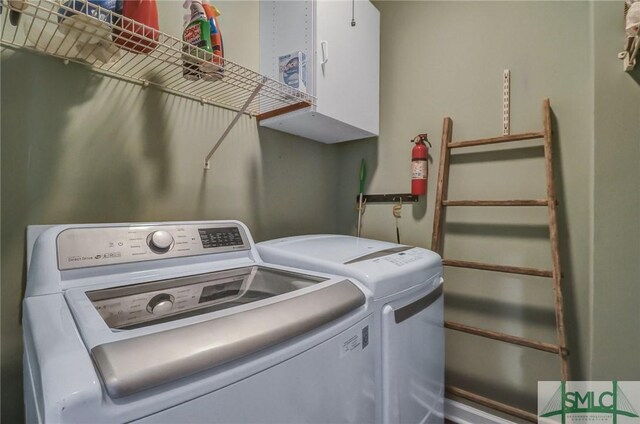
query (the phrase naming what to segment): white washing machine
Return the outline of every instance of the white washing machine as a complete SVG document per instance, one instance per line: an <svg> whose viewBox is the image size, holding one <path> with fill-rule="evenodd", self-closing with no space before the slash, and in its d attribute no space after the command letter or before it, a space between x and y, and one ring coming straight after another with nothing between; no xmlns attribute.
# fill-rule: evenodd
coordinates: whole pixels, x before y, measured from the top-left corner
<svg viewBox="0 0 640 424"><path fill-rule="evenodd" d="M354 278L366 285L374 295L375 322L372 339L376 339L376 423L442 423L444 419L443 407L444 397L444 328L443 324L442 267L441 257L433 252L425 249L348 236L330 235L313 235L278 239L258 244L258 251L266 261L321 272L336 273Z"/></svg>
<svg viewBox="0 0 640 424"><path fill-rule="evenodd" d="M24 380L27 422L68 423L107 423L128 422L155 423L365 423L374 421L374 351L369 334L373 324L370 291L358 282L325 273L299 270L262 262L247 227L236 221L136 224L74 225L28 228L28 274L24 308Z"/></svg>

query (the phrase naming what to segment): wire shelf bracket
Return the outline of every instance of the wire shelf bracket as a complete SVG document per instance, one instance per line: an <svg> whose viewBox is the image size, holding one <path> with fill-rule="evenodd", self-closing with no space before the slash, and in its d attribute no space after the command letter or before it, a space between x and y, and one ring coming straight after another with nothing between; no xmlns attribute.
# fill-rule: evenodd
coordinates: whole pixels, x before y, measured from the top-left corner
<svg viewBox="0 0 640 424"><path fill-rule="evenodd" d="M206 157L204 161L204 169L210 169L210 160L218 148L243 114L244 114L251 103L258 94L266 81L266 76L262 83L258 84L254 90L246 101L242 108L237 112L235 116L231 122L227 127L211 150Z"/></svg>

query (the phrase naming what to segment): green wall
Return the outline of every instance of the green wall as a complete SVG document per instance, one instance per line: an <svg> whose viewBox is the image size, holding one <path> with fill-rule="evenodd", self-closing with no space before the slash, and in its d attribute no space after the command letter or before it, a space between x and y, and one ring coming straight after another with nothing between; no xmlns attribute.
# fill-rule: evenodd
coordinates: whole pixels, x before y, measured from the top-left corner
<svg viewBox="0 0 640 424"><path fill-rule="evenodd" d="M381 133L379 138L328 146L269 130L257 129L254 121L243 117L215 156L210 171L201 170L202 159L232 116L231 112L88 72L83 67L22 52L3 51L1 68L2 276L2 421L15 422L22 416L20 301L24 287L24 233L27 224L238 218L246 222L258 240L294 234L325 232L354 233L356 217L354 203L361 157L368 163L367 192L374 193L409 192L410 139L421 131L430 133L433 147L428 201L404 206L399 226L403 243L430 247L442 117L451 116L454 122L454 141L501 134L502 70L508 67L512 74L512 133L541 130L541 101L548 96L554 112L555 150L561 248L572 378L640 380L637 300L640 295L640 190L640 76L625 74L616 56L622 45L622 2L448 2L376 1L381 13ZM555 342L550 280L450 269L446 270L447 319L532 338ZM546 211L527 208L452 208L447 216L446 257L546 268L550 267ZM447 336L447 381L528 409L535 409L536 381L558 379L557 357L450 332ZM522 142L515 147L478 148L459 153L453 158L450 199L544 198L544 166L539 142ZM258 69L258 8L256 2L222 2L227 57ZM365 237L395 240L395 225L390 205L368 205L362 230ZM176 33L180 27L180 2L161 2L162 30Z"/></svg>
<svg viewBox="0 0 640 424"><path fill-rule="evenodd" d="M618 3L598 2L593 4L594 24L595 131L593 251L593 301L592 378L598 380L640 380L640 310L638 306L640 297L640 66L631 75L620 72L621 62L612 59L620 49L620 31L612 31L611 24L619 22L622 5Z"/></svg>
<svg viewBox="0 0 640 424"><path fill-rule="evenodd" d="M340 145L339 157L342 176L339 231L353 234L356 218L353 206L359 160L366 157L369 168L367 193L396 193L409 191L411 137L427 131L433 144L428 201L404 206L400 227L402 242L430 248L442 119L446 116L453 118L453 141L501 135L502 71L511 69L511 133L542 130L541 99L550 98L554 116L555 166L568 343L571 350L571 376L575 379L639 379L638 274L640 264L638 178L640 127L638 82L623 70L616 53L622 48L622 2L429 2L377 1L381 14L381 129L380 138ZM446 272L446 319L529 338L555 342L552 287L549 279L449 268ZM450 208L447 217L444 257L551 269L546 208ZM536 410L537 381L559 379L558 357L447 330L447 382L526 409ZM541 143L533 141L506 146L458 150L452 159L449 199L499 199L542 198L546 195ZM363 220L363 236L395 241L395 224L390 205L368 205Z"/></svg>

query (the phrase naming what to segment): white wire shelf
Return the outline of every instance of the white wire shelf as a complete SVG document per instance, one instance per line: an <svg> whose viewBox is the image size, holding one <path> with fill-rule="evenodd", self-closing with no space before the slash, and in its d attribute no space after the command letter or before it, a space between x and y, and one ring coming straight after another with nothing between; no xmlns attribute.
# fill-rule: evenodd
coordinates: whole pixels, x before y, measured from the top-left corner
<svg viewBox="0 0 640 424"><path fill-rule="evenodd" d="M314 97L239 65L184 42L180 39L146 26L84 0L11 0L11 10L8 0L2 0L1 41L3 48L24 49L87 65L97 72L145 85L152 84L168 92L249 115L272 115L316 104ZM187 62L189 74L197 76L197 80L186 79L183 73ZM17 26L10 21L10 9L14 19L20 13ZM145 51L145 53L136 53L120 47L123 43L131 50Z"/></svg>

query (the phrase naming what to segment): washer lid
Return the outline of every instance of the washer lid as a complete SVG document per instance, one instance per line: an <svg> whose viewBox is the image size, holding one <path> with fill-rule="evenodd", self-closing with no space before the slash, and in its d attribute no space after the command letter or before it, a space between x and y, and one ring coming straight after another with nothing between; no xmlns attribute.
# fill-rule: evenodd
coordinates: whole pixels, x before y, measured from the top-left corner
<svg viewBox="0 0 640 424"><path fill-rule="evenodd" d="M120 398L212 368L293 338L320 327L366 304L366 297L358 287L348 280L341 280L312 291L252 309L197 323L97 345L91 349L91 354L107 391L112 398Z"/></svg>
<svg viewBox="0 0 640 424"><path fill-rule="evenodd" d="M257 244L258 250L264 261L322 272L328 272L355 278L368 286L376 299L387 296L428 281L434 276L442 273L442 261L439 255L426 249L402 245L381 241L338 235L313 235L282 238Z"/></svg>

